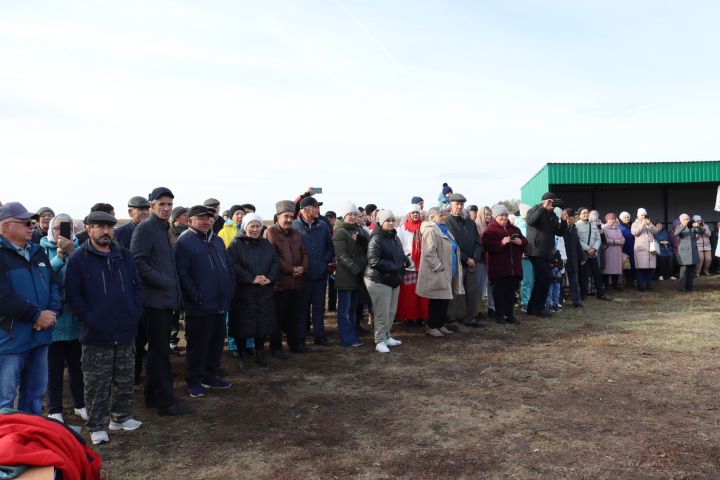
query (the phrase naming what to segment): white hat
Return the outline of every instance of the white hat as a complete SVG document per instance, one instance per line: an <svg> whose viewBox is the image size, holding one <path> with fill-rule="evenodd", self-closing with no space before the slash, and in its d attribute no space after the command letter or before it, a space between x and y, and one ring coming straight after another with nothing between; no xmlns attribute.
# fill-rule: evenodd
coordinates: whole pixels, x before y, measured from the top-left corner
<svg viewBox="0 0 720 480"><path fill-rule="evenodd" d="M420 212L421 210L420 206L417 204L411 204L406 207L406 214L409 214L415 212Z"/></svg>
<svg viewBox="0 0 720 480"><path fill-rule="evenodd" d="M358 209L356 205L349 201L345 201L347 202L344 202L340 210L340 217L343 218L347 215L351 213L358 213Z"/></svg>
<svg viewBox="0 0 720 480"><path fill-rule="evenodd" d="M641 207L637 211L637 216L643 215L647 216L647 212L646 209Z"/></svg>
<svg viewBox="0 0 720 480"><path fill-rule="evenodd" d="M263 221L262 219L258 214L254 213L248 213L243 217L242 221L241 226L243 230L252 222L259 222L261 226L263 225Z"/></svg>
<svg viewBox="0 0 720 480"><path fill-rule="evenodd" d="M619 214L619 218L630 218L630 216L629 212L625 211L624 211Z"/></svg>
<svg viewBox="0 0 720 480"><path fill-rule="evenodd" d="M377 224L381 226L389 219L393 218L394 219L395 217L392 211L383 209L378 212L377 217Z"/></svg>

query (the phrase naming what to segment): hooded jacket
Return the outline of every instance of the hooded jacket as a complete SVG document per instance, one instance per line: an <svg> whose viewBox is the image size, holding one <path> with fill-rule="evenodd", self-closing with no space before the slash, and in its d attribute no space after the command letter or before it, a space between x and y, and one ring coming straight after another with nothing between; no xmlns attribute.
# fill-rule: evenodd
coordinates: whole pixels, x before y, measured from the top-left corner
<svg viewBox="0 0 720 480"><path fill-rule="evenodd" d="M363 273L367 265L367 254L368 240L359 231L357 224L349 224L338 218L335 223L333 239L336 261L336 274L335 285L338 290L357 290L362 288L362 281ZM353 239L353 234L356 234L356 239Z"/></svg>
<svg viewBox="0 0 720 480"><path fill-rule="evenodd" d="M364 276L373 282L385 285L394 288L399 286L406 267L410 266L410 261L406 255L394 229L389 232L384 231L381 227L376 227L371 234L367 255L368 261Z"/></svg>
<svg viewBox="0 0 720 480"><path fill-rule="evenodd" d="M132 253L111 241L109 253L99 252L89 240L75 250L68 260L65 277L65 289L68 303L79 319L82 329L80 340L84 345L101 346L125 345L133 341L137 333L137 327L143 312L140 280Z"/></svg>
<svg viewBox="0 0 720 480"><path fill-rule="evenodd" d="M0 354L14 354L26 352L38 346L51 344L53 328L34 330L33 325L43 310L50 310L59 315L61 310L61 297L59 284L51 267L50 261L43 249L37 244L29 243L29 261L16 250L15 246L0 235Z"/></svg>
<svg viewBox="0 0 720 480"><path fill-rule="evenodd" d="M332 238L328 224L318 219L309 224L303 219L302 215L293 221L292 228L300 233L308 256L309 262L308 269L306 274L308 279L313 280L321 280L327 277L327 272L328 266L333 260L334 253Z"/></svg>
<svg viewBox="0 0 720 480"><path fill-rule="evenodd" d="M218 314L223 314L228 311L235 287L235 281L231 263L225 246L222 240L210 231L206 234L190 228L180 235L174 246L174 256L183 297L183 304L187 316L194 316Z"/></svg>

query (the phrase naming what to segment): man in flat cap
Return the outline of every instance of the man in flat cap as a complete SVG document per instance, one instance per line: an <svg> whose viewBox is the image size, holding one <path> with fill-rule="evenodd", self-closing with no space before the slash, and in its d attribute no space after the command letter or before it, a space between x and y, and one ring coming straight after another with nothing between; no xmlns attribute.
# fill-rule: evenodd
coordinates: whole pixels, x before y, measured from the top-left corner
<svg viewBox="0 0 720 480"><path fill-rule="evenodd" d="M213 230L214 234L219 234L223 227L225 223L225 219L222 218L220 207L220 201L212 197L207 199L203 202L203 206L210 207L214 212L214 217Z"/></svg>
<svg viewBox="0 0 720 480"><path fill-rule="evenodd" d="M129 249L130 247L132 236L136 226L149 217L150 202L142 196L133 196L128 202L128 213L130 220L128 223L118 228L114 233L115 241L125 248Z"/></svg>
<svg viewBox="0 0 720 480"><path fill-rule="evenodd" d="M303 342L299 341L300 326L299 321L299 315L302 307L304 283L309 261L301 235L292 227L295 208L294 202L287 200L276 203L276 223L265 231L265 238L274 246L280 261L280 275L275 287L276 314L278 320L279 330L271 336L270 341L271 352L274 357L284 359L288 356L282 351L282 333L286 332L289 350L295 353L304 353L309 351Z"/></svg>
<svg viewBox="0 0 720 480"><path fill-rule="evenodd" d="M41 238L47 236L49 232L49 228L51 220L55 217L54 211L49 207L41 207L36 213L36 219L37 221L31 240L32 243L39 243Z"/></svg>
<svg viewBox="0 0 720 480"><path fill-rule="evenodd" d="M82 344L82 365L88 419L87 426L91 433L91 439L94 445L110 441L105 429L130 431L139 428L143 423L133 418L133 398L136 331L143 313L140 282L133 255L129 250L112 241L116 219L106 212L96 211L89 214L87 218L89 240L82 244L69 258L65 278L65 288L68 302L83 328L80 340Z"/></svg>
<svg viewBox="0 0 720 480"><path fill-rule="evenodd" d="M37 215L27 211L21 203L9 202L0 208L0 408L15 408L27 413L40 414L48 380L48 350L57 316L61 309L61 293L48 257L43 249L37 244L30 242L34 227L33 220Z"/></svg>
<svg viewBox="0 0 720 480"><path fill-rule="evenodd" d="M151 204L149 218L136 227L131 243L131 250L134 255L142 286L144 311L141 325L148 340L148 350L147 373L145 381L145 402L148 407L158 407L160 415L177 415L189 413L190 409L176 402L173 393L173 380L170 362L170 350L169 339L175 311L180 308L180 288L177 276L177 271L169 235L169 219L172 211L174 195L168 188L160 187L154 189L148 197Z"/></svg>

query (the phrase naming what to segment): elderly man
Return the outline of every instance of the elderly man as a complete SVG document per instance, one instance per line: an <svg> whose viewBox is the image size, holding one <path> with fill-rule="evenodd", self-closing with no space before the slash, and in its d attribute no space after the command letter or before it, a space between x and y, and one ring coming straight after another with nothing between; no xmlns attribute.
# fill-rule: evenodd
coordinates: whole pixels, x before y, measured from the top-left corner
<svg viewBox="0 0 720 480"><path fill-rule="evenodd" d="M114 236L117 243L127 249L129 250L133 233L137 225L148 218L150 205L149 201L143 197L139 196L133 196L128 202L128 214L130 218L130 221L116 230Z"/></svg>
<svg viewBox="0 0 720 480"><path fill-rule="evenodd" d="M132 417L133 401L135 347L134 340L139 322L143 312L139 278L132 252L112 241L115 218L107 213L96 210L87 216L89 238L68 260L65 285L68 302L78 317L83 329L81 340L83 351L82 363L88 419L87 425L94 445L110 441L105 430L108 425L110 430L135 430L143 424Z"/></svg>
<svg viewBox="0 0 720 480"><path fill-rule="evenodd" d="M214 213L213 233L218 234L222 229L225 223L225 219L221 215L220 205L220 201L216 199L211 197L204 201L203 206L213 209Z"/></svg>
<svg viewBox="0 0 720 480"><path fill-rule="evenodd" d="M584 300L588 293L589 283L589 278L592 276L594 283L597 299L609 301L611 299L604 295L602 276L600 266L600 248L602 243L600 233L596 225L590 219L590 212L588 208L581 207L578 211L579 217L575 225L580 244L585 254L586 262L580 270L579 274L581 297Z"/></svg>
<svg viewBox="0 0 720 480"><path fill-rule="evenodd" d="M315 345L328 346L329 342L324 333L324 312L325 296L328 272L328 266L333 260L334 252L331 233L327 223L318 220L319 214L319 205L315 198L309 196L302 199L300 203L300 215L293 223L293 227L302 237L309 261L308 269L305 275L305 281L303 297L303 303L300 310L300 323L299 342L304 345L307 328L307 322L308 312L311 311L314 341Z"/></svg>
<svg viewBox="0 0 720 480"><path fill-rule="evenodd" d="M51 220L55 217L54 211L49 207L41 207L36 213L37 223L34 230L32 235L31 242L39 244L41 238L47 236L49 232L49 228Z"/></svg>
<svg viewBox="0 0 720 480"><path fill-rule="evenodd" d="M52 331L61 308L60 288L55 278L48 256L40 246L30 241L33 233L35 214L28 212L21 203L11 202L0 208L0 408L13 408L36 415L42 413L42 403L48 383L48 351L52 338ZM15 406L16 395L18 400Z"/></svg>
<svg viewBox="0 0 720 480"><path fill-rule="evenodd" d="M151 205L149 218L136 227L131 243L131 250L134 255L142 286L144 311L141 324L148 341L148 351L147 372L144 391L146 407L158 407L160 415L178 415L189 413L190 409L176 402L173 393L173 380L170 362L170 350L169 339L175 311L179 310L180 300L180 291L175 262L169 235L169 219L172 211L174 195L167 187L157 187L148 195Z"/></svg>
<svg viewBox="0 0 720 480"><path fill-rule="evenodd" d="M680 267L679 284L679 290L682 292L692 291L695 274L695 265L698 263L699 257L697 242L697 236L703 234L704 230L699 221L693 221L688 214L682 213L679 218L680 222L675 229L675 235L679 238L677 260Z"/></svg>
<svg viewBox="0 0 720 480"><path fill-rule="evenodd" d="M282 332L286 333L289 350L295 353L304 353L309 351L303 342L299 341L300 326L298 319L303 303L303 293L305 278L309 262L302 237L296 230L292 228L295 209L295 204L291 201L281 201L276 203L276 223L265 231L265 238L273 245L280 260L280 275L275 287L276 313L279 327L277 332L270 336L270 346L272 355L277 358L286 359L287 355L282 349Z"/></svg>
<svg viewBox="0 0 720 480"><path fill-rule="evenodd" d="M464 297L456 294L450 304L450 328L457 329L457 323L461 316L465 325L476 328L480 326L475 316L478 311L476 304L478 290L476 284L476 274L477 264L482 262L483 250L476 224L466 215L464 208L466 199L462 194L452 193L449 198L450 206L450 214L446 221L446 225L457 243L460 253L460 257L463 268L463 284L465 292Z"/></svg>
<svg viewBox="0 0 720 480"><path fill-rule="evenodd" d="M234 274L226 248L222 240L211 232L215 213L211 208L199 205L190 208L188 213L190 225L188 230L179 237L174 247L174 254L184 301L187 348L186 382L189 396L195 398L205 396L205 388L228 389L232 384L220 378L220 366L225 336L225 315L228 311L235 287Z"/></svg>

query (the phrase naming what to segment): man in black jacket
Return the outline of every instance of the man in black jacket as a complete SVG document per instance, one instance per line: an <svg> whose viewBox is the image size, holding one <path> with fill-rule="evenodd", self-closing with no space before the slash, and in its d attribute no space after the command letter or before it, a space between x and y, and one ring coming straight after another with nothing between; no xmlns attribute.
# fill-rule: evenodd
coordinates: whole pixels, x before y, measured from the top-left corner
<svg viewBox="0 0 720 480"><path fill-rule="evenodd" d="M555 236L563 236L567 228L567 223L558 219L553 208L563 202L552 192L548 192L543 195L541 204L536 205L529 210L526 217L528 246L525 252L532 262L534 273L534 285L527 308L527 314L548 317L553 314L545 308L545 306L549 286L552 279L550 261L555 243Z"/></svg>
<svg viewBox="0 0 720 480"><path fill-rule="evenodd" d="M453 193L450 197L450 214L446 221L446 225L457 243L463 268L463 283L465 291L464 299L460 296L454 296L449 309L451 317L451 326L456 327L457 320L462 316L465 325L472 327L479 327L479 323L475 316L477 311L476 304L478 289L476 283L476 270L482 259L483 251L476 224L469 218L464 210L466 198L458 193ZM466 308L462 309L463 303Z"/></svg>
<svg viewBox="0 0 720 480"><path fill-rule="evenodd" d="M190 208L188 213L190 225L189 229L180 235L174 247L174 254L183 295L186 317L187 363L186 378L188 394L193 398L205 396L205 388L227 389L232 385L219 377L221 360L225 335L225 314L229 309L234 290L234 276L227 251L222 240L211 232L214 215L213 209L199 205Z"/></svg>
<svg viewBox="0 0 720 480"><path fill-rule="evenodd" d="M130 217L130 221L124 225L116 229L114 233L115 242L127 249L131 248L130 247L132 236L136 226L149 217L150 202L142 196L133 196L128 202L128 214Z"/></svg>
<svg viewBox="0 0 720 480"><path fill-rule="evenodd" d="M582 307L581 298L581 291L579 281L579 273L580 269L586 262L586 254L581 245L575 224L575 218L576 212L571 208L566 208L561 215L561 219L566 222L567 228L563 236L567 259L565 263L565 268L570 286L573 306L576 308Z"/></svg>
<svg viewBox="0 0 720 480"><path fill-rule="evenodd" d="M148 341L148 351L147 372L144 392L146 405L150 407L157 406L161 415L178 415L191 412L188 408L177 403L173 395L173 381L170 360L170 350L169 341L174 311L178 310L180 303L180 291L176 268L169 235L169 219L171 214L174 196L170 190L164 187L158 187L153 190L149 196L151 212L149 218L136 227L131 242L131 250L134 255L142 286L144 311L141 324Z"/></svg>

